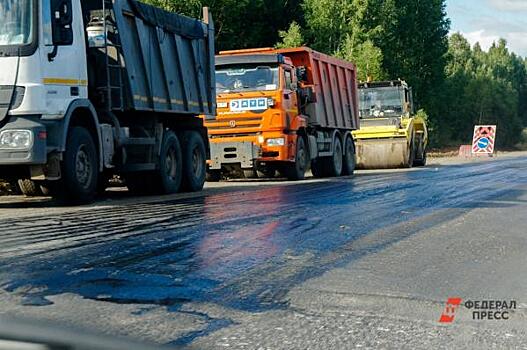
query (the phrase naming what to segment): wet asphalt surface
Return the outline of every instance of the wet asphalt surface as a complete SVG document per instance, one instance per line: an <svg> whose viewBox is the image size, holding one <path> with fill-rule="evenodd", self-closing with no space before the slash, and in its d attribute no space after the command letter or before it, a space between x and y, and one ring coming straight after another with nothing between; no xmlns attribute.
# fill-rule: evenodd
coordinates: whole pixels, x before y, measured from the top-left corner
<svg viewBox="0 0 527 350"><path fill-rule="evenodd" d="M182 198L177 197L155 202L117 199L82 210L61 210L51 215L43 211L48 202L0 202L0 211L31 207L19 217L2 217L0 225L0 309L6 314L47 319L112 334L119 334L176 347L261 349L332 348L393 348L444 345L442 341L454 339L459 347L472 348L472 337L483 329L488 347L527 347L527 339L522 331L527 325L524 311L503 329L504 324L474 324L470 319L451 329L438 327L437 320L449 293L462 293L464 297L501 297L527 303L527 273L524 229L527 197L527 157L457 165L435 166L409 171L362 173L354 177L286 185L280 182L206 192ZM496 229L517 228L518 234L486 243L477 226L492 216ZM511 275L487 287L469 282L495 268ZM496 261L477 263L478 256L501 257L497 246L517 255L506 255ZM478 244L478 250L473 260L464 249ZM457 226L464 227L473 220L473 224L453 235ZM315 323L324 327L311 329Z"/></svg>

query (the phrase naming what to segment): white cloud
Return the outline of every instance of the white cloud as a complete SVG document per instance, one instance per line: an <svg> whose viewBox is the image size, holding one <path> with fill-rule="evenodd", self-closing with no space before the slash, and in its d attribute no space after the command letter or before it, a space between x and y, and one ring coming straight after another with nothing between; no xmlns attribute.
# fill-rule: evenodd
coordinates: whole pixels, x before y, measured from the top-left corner
<svg viewBox="0 0 527 350"><path fill-rule="evenodd" d="M482 48L482 49L487 50L491 47L492 44L500 39L500 36L496 35L493 35L489 33L485 30L480 30L476 31L467 33L462 33L462 34L469 42L472 45L479 43Z"/></svg>
<svg viewBox="0 0 527 350"><path fill-rule="evenodd" d="M509 32L505 38L508 42L510 49L514 52L524 57L527 57L527 32Z"/></svg>
<svg viewBox="0 0 527 350"><path fill-rule="evenodd" d="M488 0L489 4L496 9L500 10L509 11L527 11L527 1L525 0Z"/></svg>
<svg viewBox="0 0 527 350"><path fill-rule="evenodd" d="M483 29L475 31L471 32L460 32L469 42L472 46L477 43L479 43L483 50L487 50L491 47L493 43L498 41L501 37L507 40L509 50L517 54L522 56L527 57L527 32L509 32L497 33L493 31L490 31Z"/></svg>

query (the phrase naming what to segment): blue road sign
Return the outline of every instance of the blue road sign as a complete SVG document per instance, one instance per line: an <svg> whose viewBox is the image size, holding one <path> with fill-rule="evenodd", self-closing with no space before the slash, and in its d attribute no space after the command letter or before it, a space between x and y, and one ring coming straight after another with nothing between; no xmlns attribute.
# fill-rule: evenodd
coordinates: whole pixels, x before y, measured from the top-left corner
<svg viewBox="0 0 527 350"><path fill-rule="evenodd" d="M477 145L479 149L485 149L489 146L490 142L490 140L488 138L484 137L478 141Z"/></svg>

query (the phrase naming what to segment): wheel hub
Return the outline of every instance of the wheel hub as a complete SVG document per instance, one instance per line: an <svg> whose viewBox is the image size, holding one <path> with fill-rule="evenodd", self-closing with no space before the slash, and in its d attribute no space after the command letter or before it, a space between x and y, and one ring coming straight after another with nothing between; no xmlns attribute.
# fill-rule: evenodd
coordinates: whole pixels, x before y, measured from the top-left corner
<svg viewBox="0 0 527 350"><path fill-rule="evenodd" d="M92 169L93 165L92 165L88 154L86 150L86 145L81 145L77 153L76 158L76 174L77 180L82 187L87 188L91 184L92 176Z"/></svg>

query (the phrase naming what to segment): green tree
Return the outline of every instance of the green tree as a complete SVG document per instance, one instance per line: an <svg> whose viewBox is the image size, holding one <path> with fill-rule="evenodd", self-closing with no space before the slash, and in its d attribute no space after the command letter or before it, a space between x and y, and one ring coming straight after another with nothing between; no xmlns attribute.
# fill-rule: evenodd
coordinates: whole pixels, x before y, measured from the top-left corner
<svg viewBox="0 0 527 350"><path fill-rule="evenodd" d="M287 29L291 22L303 23L303 18L301 6L301 0L143 0L146 2L160 7L170 11L196 18L201 16L202 7L206 6L210 8L216 27L216 46L218 50L224 50L274 46L279 39L278 31Z"/></svg>
<svg viewBox="0 0 527 350"><path fill-rule="evenodd" d="M303 45L304 41L301 31L301 27L297 22L293 21L287 31L279 31L278 33L281 40L276 46L278 48L284 48L299 47Z"/></svg>
<svg viewBox="0 0 527 350"><path fill-rule="evenodd" d="M361 81L367 81L368 79L377 80L387 79L386 74L382 66L383 59L383 55L381 50L373 44L372 40L367 40L358 44L355 44L350 36L348 36L337 52L337 56L348 61L353 62L357 66L358 78Z"/></svg>
<svg viewBox="0 0 527 350"><path fill-rule="evenodd" d="M457 143L466 143L470 140L474 124L496 124L498 128L498 136L497 141L499 146L508 147L514 146L520 139L522 127L526 123L522 118L525 114L525 92L526 72L525 61L509 51L505 40L501 40L496 43L485 53L477 43L472 49L464 37L459 33L451 36L449 43L448 64L445 70L447 77L444 87L445 102L441 111L442 123L436 136L439 144Z"/></svg>

